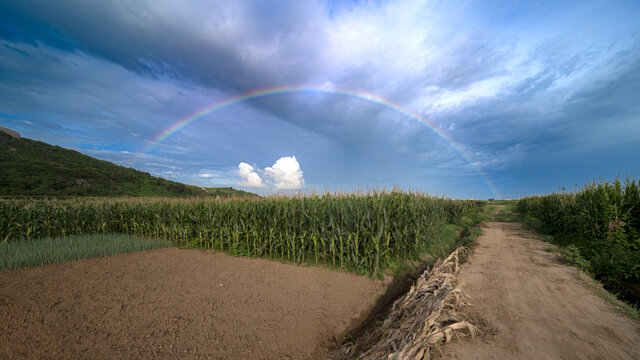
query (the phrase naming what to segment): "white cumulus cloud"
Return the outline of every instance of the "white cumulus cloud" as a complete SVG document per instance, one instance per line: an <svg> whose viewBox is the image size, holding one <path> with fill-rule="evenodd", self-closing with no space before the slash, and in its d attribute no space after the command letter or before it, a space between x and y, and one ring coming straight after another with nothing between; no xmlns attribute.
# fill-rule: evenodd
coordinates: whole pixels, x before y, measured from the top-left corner
<svg viewBox="0 0 640 360"><path fill-rule="evenodd" d="M254 167L244 162L242 162L238 165L238 169L237 173L242 179L238 184L239 186L251 188L264 188L265 186L259 174L255 172Z"/></svg>
<svg viewBox="0 0 640 360"><path fill-rule="evenodd" d="M288 190L299 189L304 186L304 182L303 173L295 156L288 157L283 157L277 160L273 166L265 168L264 174L272 180L276 189L281 189Z"/></svg>

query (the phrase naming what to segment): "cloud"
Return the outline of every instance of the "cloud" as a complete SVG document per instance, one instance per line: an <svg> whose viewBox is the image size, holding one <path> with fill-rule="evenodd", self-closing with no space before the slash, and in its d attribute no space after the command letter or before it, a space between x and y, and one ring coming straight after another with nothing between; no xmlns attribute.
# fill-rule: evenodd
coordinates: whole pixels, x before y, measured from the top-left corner
<svg viewBox="0 0 640 360"><path fill-rule="evenodd" d="M8 0L0 3L0 117L25 136L85 151L122 149L136 153L184 116L224 99L263 88L302 85L375 94L419 115L452 138L492 179L555 152L574 151L579 162L585 147L607 151L622 169L639 169L607 149L623 141L630 144L638 137L637 79L640 75L637 4L534 2L512 4L429 2L414 0L337 2L333 1L259 2L244 0L229 2L183 2L156 0L93 2L89 5L80 0ZM147 154L100 153L100 157L180 181L201 180L227 186L236 184L245 158L257 164L270 164L284 153L304 158L307 179L323 186L379 185L382 180L467 195L481 180L468 160L427 127L380 104L336 94L283 94L237 103L202 118L166 139ZM304 187L304 178L295 157L285 157L263 171L245 164L242 183L284 189ZM221 174L215 179L200 175ZM163 171L177 165L171 174ZM633 154L638 145L625 151Z"/></svg>
<svg viewBox="0 0 640 360"><path fill-rule="evenodd" d="M218 177L218 175L205 173L203 173L199 175L199 177L204 178L211 178Z"/></svg>
<svg viewBox="0 0 640 360"><path fill-rule="evenodd" d="M189 79L201 85L231 91L245 91L250 88L271 86L280 81L296 83L308 81L310 61L320 68L323 31L325 21L321 4L314 2L271 2L268 6L255 1L209 2L184 2L148 0L138 1L133 12L130 3L119 0L83 6L76 0L61 0L58 7L51 6L50 2L39 0L27 0L0 4L0 13L6 14L0 25L7 24L4 28L0 27L0 36L15 42L35 43L40 42L62 49L76 48L98 57L107 59L139 74ZM108 36L102 35L101 29L112 29Z"/></svg>
<svg viewBox="0 0 640 360"><path fill-rule="evenodd" d="M303 172L295 156L285 156L277 160L271 167L267 167L262 171L242 161L238 166L237 174L243 179L238 184L238 186L253 188L263 188L268 187L258 173L263 173L269 186L279 190L295 190L300 189L305 185L305 181L303 177ZM209 177L209 174L202 174L201 177Z"/></svg>
<svg viewBox="0 0 640 360"><path fill-rule="evenodd" d="M277 189L290 190L299 189L304 186L304 182L303 173L295 156L288 157L283 157L277 160L273 166L265 168L264 173L268 177L274 182L274 187Z"/></svg>
<svg viewBox="0 0 640 360"><path fill-rule="evenodd" d="M242 181L238 183L238 186L246 187L251 188L264 188L265 186L259 174L254 171L254 167L246 163L242 162L238 165L237 173L242 179Z"/></svg>

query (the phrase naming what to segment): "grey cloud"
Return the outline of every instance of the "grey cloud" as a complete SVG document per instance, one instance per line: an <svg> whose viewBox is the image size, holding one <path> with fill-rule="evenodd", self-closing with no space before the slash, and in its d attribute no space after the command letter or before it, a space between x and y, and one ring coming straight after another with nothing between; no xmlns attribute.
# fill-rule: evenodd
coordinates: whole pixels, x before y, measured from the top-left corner
<svg viewBox="0 0 640 360"><path fill-rule="evenodd" d="M444 89L457 89L466 87L475 82L506 74L506 63L513 54L513 48L514 42L503 39L494 39L477 35L469 34L469 36L459 43L451 45L441 44L446 49L441 56L450 60L433 64L434 71L427 70L427 75L432 77L431 84L435 85Z"/></svg>
<svg viewBox="0 0 640 360"><path fill-rule="evenodd" d="M3 5L3 9L17 18L3 20L30 23L29 29L38 40L58 44L44 34L45 30L59 33L84 51L109 60L135 71L153 76L170 76L180 79L185 78L199 84L229 91L244 91L248 89L270 86L281 82L297 83L307 80L303 70L313 65L321 38L314 36L318 31L316 22L310 17L314 6L309 2L273 3L265 13L265 4L253 1L216 3L204 2L191 3L158 1L136 2L134 7L127 1L90 2L75 0L50 1L28 0Z"/></svg>

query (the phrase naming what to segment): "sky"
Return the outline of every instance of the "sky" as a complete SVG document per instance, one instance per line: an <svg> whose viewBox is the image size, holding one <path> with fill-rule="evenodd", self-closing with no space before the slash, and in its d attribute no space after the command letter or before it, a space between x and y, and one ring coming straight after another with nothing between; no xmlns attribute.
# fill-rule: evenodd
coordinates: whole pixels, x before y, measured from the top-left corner
<svg viewBox="0 0 640 360"><path fill-rule="evenodd" d="M23 136L61 146L171 180L203 186L230 186L264 194L293 191L347 191L397 187L456 198L512 198L573 188L590 181L640 175L640 1L424 1L165 1L5 0L0 3L0 125L20 132Z"/></svg>

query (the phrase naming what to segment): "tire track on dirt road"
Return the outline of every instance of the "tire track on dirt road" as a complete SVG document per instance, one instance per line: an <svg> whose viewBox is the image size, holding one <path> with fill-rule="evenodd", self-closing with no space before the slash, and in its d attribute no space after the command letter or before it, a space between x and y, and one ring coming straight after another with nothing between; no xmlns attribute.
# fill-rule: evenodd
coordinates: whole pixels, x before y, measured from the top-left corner
<svg viewBox="0 0 640 360"><path fill-rule="evenodd" d="M468 359L640 359L640 335L638 331L639 324L624 316L615 313L605 301L585 285L585 281L576 268L561 264L557 254L544 251L551 245L529 237L522 237L525 232L518 223L489 222L483 227L484 235L479 238L473 253L462 267L459 276L463 289L472 299L473 306L468 310L471 316L488 323L483 339L474 342L470 340L447 345L447 358Z"/></svg>

